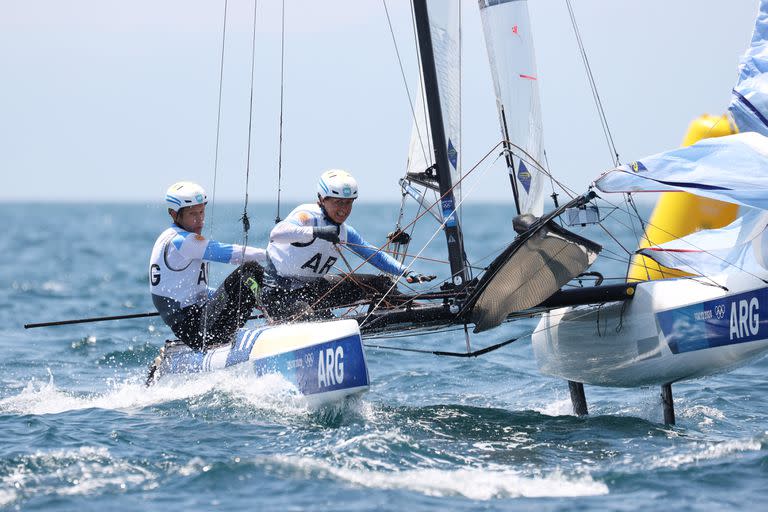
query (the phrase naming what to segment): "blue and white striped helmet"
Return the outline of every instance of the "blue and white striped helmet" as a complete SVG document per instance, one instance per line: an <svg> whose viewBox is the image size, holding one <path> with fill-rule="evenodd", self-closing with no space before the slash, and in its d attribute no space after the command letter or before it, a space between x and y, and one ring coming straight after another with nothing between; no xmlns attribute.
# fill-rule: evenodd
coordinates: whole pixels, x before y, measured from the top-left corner
<svg viewBox="0 0 768 512"><path fill-rule="evenodd" d="M320 198L331 197L349 199L356 199L358 196L358 184L354 177L346 171L338 169L332 169L323 173L320 178L318 184L317 191Z"/></svg>
<svg viewBox="0 0 768 512"><path fill-rule="evenodd" d="M195 183L187 181L182 181L173 184L168 189L166 193L165 200L169 208L177 212L182 208L207 203L207 196L205 190L199 185Z"/></svg>

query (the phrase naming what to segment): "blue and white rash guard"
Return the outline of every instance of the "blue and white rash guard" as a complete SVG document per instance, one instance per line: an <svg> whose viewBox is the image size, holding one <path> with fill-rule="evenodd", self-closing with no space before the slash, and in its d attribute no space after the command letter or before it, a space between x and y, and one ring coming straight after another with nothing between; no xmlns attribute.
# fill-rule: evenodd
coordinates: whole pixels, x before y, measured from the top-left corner
<svg viewBox="0 0 768 512"><path fill-rule="evenodd" d="M292 288L297 288L328 273L339 258L338 249L330 242L313 236L313 227L336 226L324 214L318 204L303 204L294 209L287 217L272 229L266 254L278 275L292 280ZM340 227L339 238L342 243L346 243L351 250L383 272L398 276L406 269L392 257L380 251L362 238L353 227L343 223Z"/></svg>
<svg viewBox="0 0 768 512"><path fill-rule="evenodd" d="M255 261L263 265L267 262L265 250L241 245L220 243L184 229L174 224L160 235L154 245L150 259L149 282L153 302L164 321L171 327L184 317L182 310L192 305L201 303L207 299L214 290L208 286L208 266L211 261L238 265L244 262Z"/></svg>

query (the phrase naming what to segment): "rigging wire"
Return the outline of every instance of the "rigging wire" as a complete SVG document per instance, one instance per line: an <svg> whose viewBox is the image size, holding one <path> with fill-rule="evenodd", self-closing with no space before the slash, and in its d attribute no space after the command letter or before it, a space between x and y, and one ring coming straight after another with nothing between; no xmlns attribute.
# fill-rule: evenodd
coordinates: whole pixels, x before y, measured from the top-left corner
<svg viewBox="0 0 768 512"><path fill-rule="evenodd" d="M718 260L727 266L732 267L742 272L763 282L768 282L764 279L740 266L698 246L690 241L674 236L674 234L657 225L652 223L648 219L644 219L647 226L653 227L661 232L686 243L694 249L710 256ZM622 207L612 203L604 198L599 198L621 212L626 212ZM723 288L723 287L710 278L697 271L692 266L691 268L696 271L702 279L708 279L717 286ZM683 260L670 252L669 256L679 261ZM630 228L624 224L617 217L616 222L628 229ZM656 243L651 246L659 247ZM628 254L632 254L628 250Z"/></svg>
<svg viewBox="0 0 768 512"><path fill-rule="evenodd" d="M495 145L459 180L445 193L448 194L465 179L478 169L481 163L483 163L489 156L495 152L502 142L500 142ZM432 204L417 216L407 225L402 229L409 229L422 217L428 213L430 209L436 205L442 198L442 196L436 199ZM348 273L345 277L329 289L310 306L311 309L318 305L324 298L340 285L348 276ZM377 251L384 249L388 243L387 242L379 247L367 258L358 265L352 272L356 272L375 255ZM438 229L429 241L428 241L417 255L417 259L428 245L436 236L440 229ZM385 294L389 294L396 285L396 281ZM381 303L381 301L369 311L372 313ZM485 170L486 170L497 160L494 160ZM413 262L406 268L410 269ZM289 320L296 320L292 316Z"/></svg>
<svg viewBox="0 0 768 512"><path fill-rule="evenodd" d="M241 219L243 227L243 232L244 246L247 245L250 222L247 211L249 199L249 184L251 164L252 142L253 122L255 66L256 30L258 0L254 0L254 4L252 37L251 58L250 93L249 102L249 121L248 126L247 149L245 177L244 207Z"/></svg>
<svg viewBox="0 0 768 512"><path fill-rule="evenodd" d="M579 49L584 65L591 91L598 113L604 133L613 164L618 167L620 164L620 160L607 119L597 88L597 87L580 33L573 9L571 4L571 0L565 0L568 10Z"/></svg>
<svg viewBox="0 0 768 512"><path fill-rule="evenodd" d="M284 74L285 52L285 0L282 1L281 22L281 60L280 83L280 103L279 126L278 170L277 197L277 201L275 223L281 222L281 198L282 166L283 140L283 126L284 104L284 93L285 85Z"/></svg>
<svg viewBox="0 0 768 512"><path fill-rule="evenodd" d="M227 20L228 0L225 0L223 8L222 36L220 58L219 82L217 108L217 119L214 158L214 173L211 200L211 212L215 211L216 199L216 193L221 133L222 100L223 96L223 78L225 49ZM207 334L207 329L208 313L203 316L203 339L205 339ZM208 231L212 233L214 225L212 215L211 220L208 225Z"/></svg>
<svg viewBox="0 0 768 512"><path fill-rule="evenodd" d="M624 201L627 206L627 214L633 235L635 239L637 247L639 247L640 237L638 237L637 232L635 228L634 218L629 208L634 206L631 199L631 194L627 193L623 195L624 197ZM642 262L645 272L647 280L651 281L650 271L646 264L646 261L643 257ZM636 208L634 208L635 215L639 218L639 216ZM630 268L628 265L627 270L627 276L629 276ZM631 261L635 258L633 258L629 261ZM642 227L642 220L641 225Z"/></svg>
<svg viewBox="0 0 768 512"><path fill-rule="evenodd" d="M398 63L401 75L408 100L418 139L421 150L424 156L425 162L429 160L422 135L421 135L413 100L406 78L403 64L397 43L389 12L387 5L386 0L381 0L385 11L386 17Z"/></svg>
<svg viewBox="0 0 768 512"><path fill-rule="evenodd" d="M249 100L249 118L247 144L247 152L245 174L245 187L243 213L240 219L242 223L243 231L242 257L243 261L248 243L248 236L250 228L250 221L247 210L249 199L249 186L252 144L253 114L254 81L255 75L256 34L258 3L258 0L254 0L251 55L250 97ZM241 272L240 277L240 282L241 286L238 286L237 309L238 317L240 313L242 306L243 282L243 275Z"/></svg>
<svg viewBox="0 0 768 512"><path fill-rule="evenodd" d="M219 81L217 109L217 118L214 163L214 175L211 199L212 209L215 205L216 190L219 159L219 155L221 132L222 102L223 100L223 82L224 64L226 36L228 0L225 0L224 5L220 59ZM213 223L211 222L208 229L213 230Z"/></svg>
<svg viewBox="0 0 768 512"><path fill-rule="evenodd" d="M462 6L461 2L457 2L458 18L458 43L459 47L458 56L458 121L458 140L459 138L457 161L457 172L460 179L463 172L462 160L463 162L463 145L462 108L463 104L462 93L463 69L462 56L463 52L462 23ZM462 204L462 188L458 188L459 203ZM459 210L459 217L463 217L463 209L460 205ZM462 252L464 252L464 248L462 243ZM470 279L472 278L470 270Z"/></svg>
<svg viewBox="0 0 768 512"><path fill-rule="evenodd" d="M411 8L412 28L412 32L414 43L413 47L416 54L416 61L418 66L419 86L420 95L419 100L421 101L422 113L424 116L423 123L426 133L425 137L430 141L432 140L431 127L428 118L426 92L423 82L423 63L421 59L421 54L419 50L419 45L415 9L414 2L410 2ZM433 158L433 152L430 147L424 150L424 143L419 133L419 142L425 154L425 162L429 169L435 165Z"/></svg>

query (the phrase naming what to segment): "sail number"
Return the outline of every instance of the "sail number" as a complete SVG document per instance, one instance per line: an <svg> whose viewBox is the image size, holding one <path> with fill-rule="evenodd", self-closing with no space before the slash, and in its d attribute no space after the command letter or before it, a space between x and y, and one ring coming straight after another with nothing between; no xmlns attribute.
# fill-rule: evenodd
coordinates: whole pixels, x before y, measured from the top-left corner
<svg viewBox="0 0 768 512"><path fill-rule="evenodd" d="M759 316L759 302L756 297L752 297L749 301L743 299L737 302L731 302L731 311L729 327L729 339L740 338L752 335L753 336L758 334L760 321Z"/></svg>
<svg viewBox="0 0 768 512"><path fill-rule="evenodd" d="M342 345L335 348L328 348L324 350L320 350L318 354L318 387L325 387L342 383L344 379L344 353Z"/></svg>

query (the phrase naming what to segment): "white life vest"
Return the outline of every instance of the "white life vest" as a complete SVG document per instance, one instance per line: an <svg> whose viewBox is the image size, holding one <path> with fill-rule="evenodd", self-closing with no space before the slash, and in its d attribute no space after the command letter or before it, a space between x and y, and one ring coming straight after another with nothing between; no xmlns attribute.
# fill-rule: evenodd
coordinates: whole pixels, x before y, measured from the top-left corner
<svg viewBox="0 0 768 512"><path fill-rule="evenodd" d="M326 218L317 204L303 204L294 209L286 218L275 226L270 234L270 242L267 248L267 254L275 269L281 277L297 279L301 281L308 281L325 276L335 265L340 257L338 250L331 242L313 236L313 227L336 226ZM339 237L342 242L347 242L347 226L341 223Z"/></svg>

